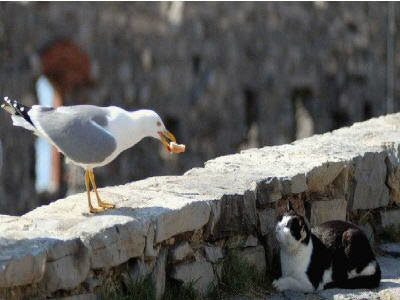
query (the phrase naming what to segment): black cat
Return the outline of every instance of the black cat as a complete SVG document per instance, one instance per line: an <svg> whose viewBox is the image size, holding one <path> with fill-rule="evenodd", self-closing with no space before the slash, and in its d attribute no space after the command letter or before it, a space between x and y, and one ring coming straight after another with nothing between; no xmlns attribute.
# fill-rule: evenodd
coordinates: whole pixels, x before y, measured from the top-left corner
<svg viewBox="0 0 400 300"><path fill-rule="evenodd" d="M273 282L273 286L279 291L290 290L309 292L335 287L351 289L362 288L374 288L379 286L381 275L381 270L366 236L358 227L350 223L336 220L324 223L310 230L304 218L296 214L288 201L288 209L278 221L276 228L276 236L280 246L280 255L282 276Z"/></svg>

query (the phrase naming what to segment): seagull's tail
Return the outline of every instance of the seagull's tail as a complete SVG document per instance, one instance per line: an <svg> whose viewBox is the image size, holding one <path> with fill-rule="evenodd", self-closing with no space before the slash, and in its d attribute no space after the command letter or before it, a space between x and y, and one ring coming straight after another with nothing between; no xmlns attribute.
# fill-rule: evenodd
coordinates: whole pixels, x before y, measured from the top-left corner
<svg viewBox="0 0 400 300"><path fill-rule="evenodd" d="M31 108L20 104L16 101L15 100L11 101L8 97L4 97L4 102L1 106L4 110L11 114L11 117L13 121L13 125L16 126L20 126L25 128L26 129L35 131L35 127L28 113Z"/></svg>

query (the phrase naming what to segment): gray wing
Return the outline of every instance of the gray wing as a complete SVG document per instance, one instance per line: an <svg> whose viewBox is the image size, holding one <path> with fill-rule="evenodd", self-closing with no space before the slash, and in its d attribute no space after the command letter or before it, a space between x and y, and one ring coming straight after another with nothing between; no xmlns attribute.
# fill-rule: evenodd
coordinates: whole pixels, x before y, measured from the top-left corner
<svg viewBox="0 0 400 300"><path fill-rule="evenodd" d="M75 106L53 108L36 106L30 113L31 118L36 127L50 138L53 142L67 157L75 162L86 164L101 163L116 150L116 140L105 128L108 122L107 117L108 112L107 109L90 105L77 105Z"/></svg>

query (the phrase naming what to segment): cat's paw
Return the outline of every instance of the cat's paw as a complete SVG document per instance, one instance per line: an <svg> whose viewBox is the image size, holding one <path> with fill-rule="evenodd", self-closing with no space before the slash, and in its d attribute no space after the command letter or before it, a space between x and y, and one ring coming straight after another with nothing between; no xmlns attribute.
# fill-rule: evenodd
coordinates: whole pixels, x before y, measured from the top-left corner
<svg viewBox="0 0 400 300"><path fill-rule="evenodd" d="M283 291L288 289L288 285L287 278L282 277L278 279L273 281L272 284L272 285L275 289L279 291Z"/></svg>

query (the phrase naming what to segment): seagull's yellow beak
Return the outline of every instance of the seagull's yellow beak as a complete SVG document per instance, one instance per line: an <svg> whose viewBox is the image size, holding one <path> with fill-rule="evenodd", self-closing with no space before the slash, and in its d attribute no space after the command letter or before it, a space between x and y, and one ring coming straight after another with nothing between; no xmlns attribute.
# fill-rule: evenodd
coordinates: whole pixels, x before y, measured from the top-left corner
<svg viewBox="0 0 400 300"><path fill-rule="evenodd" d="M160 137L161 142L164 146L168 152L171 152L170 142L168 141L176 142L176 139L172 133L167 130L163 130L165 131L159 131L158 133Z"/></svg>

